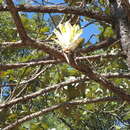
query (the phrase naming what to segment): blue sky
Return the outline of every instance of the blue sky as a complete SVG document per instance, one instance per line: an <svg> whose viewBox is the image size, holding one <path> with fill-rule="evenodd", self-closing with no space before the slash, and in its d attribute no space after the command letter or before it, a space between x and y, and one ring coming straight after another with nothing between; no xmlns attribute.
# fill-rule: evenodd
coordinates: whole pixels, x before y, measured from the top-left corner
<svg viewBox="0 0 130 130"><path fill-rule="evenodd" d="M97 35L100 33L100 32L97 25L96 24L92 24L90 25L85 28L84 28L83 32L82 37L84 37L87 42L94 33L95 36L92 37L90 41L93 43L99 42L98 41L98 40L96 36ZM81 24L83 25L87 23L85 22L83 23Z"/></svg>
<svg viewBox="0 0 130 130"><path fill-rule="evenodd" d="M92 24L88 26L83 29L83 34L80 36L86 39L84 40L87 41L90 39L90 40L90 42L94 43L98 42L98 38L97 40L96 34L97 36L100 32L97 25L96 24ZM56 3L59 4L57 3L62 3L65 1L63 0L47 0L50 2ZM86 24L88 22L84 21L86 22L82 22L81 24L82 26ZM48 19L49 17L48 13L47 15L46 13L45 18ZM16 4L17 3L19 3L17 2L21 0L19 0L14 0ZM31 13L27 13L30 15L28 16L32 16L33 13L29 14ZM41 2L43 0L37 0L37 2ZM95 36L94 35L91 39L90 38L93 33ZM32 1L30 0L24 0L27 1ZM58 15L56 14L58 13L54 14L52 15Z"/></svg>

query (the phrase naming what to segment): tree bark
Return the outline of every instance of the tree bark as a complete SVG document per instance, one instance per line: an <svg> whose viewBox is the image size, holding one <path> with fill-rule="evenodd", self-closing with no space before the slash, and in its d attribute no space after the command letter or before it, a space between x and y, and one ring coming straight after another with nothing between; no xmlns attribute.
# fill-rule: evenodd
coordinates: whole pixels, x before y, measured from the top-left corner
<svg viewBox="0 0 130 130"><path fill-rule="evenodd" d="M119 0L113 1L115 0L110 0L111 6L112 7L111 10L112 14L114 19L113 22L115 25L115 29L118 37L120 38L121 42L121 46L124 53L125 54L127 55L127 63L129 71L130 69L130 20L128 15L128 11L130 6L128 0Z"/></svg>

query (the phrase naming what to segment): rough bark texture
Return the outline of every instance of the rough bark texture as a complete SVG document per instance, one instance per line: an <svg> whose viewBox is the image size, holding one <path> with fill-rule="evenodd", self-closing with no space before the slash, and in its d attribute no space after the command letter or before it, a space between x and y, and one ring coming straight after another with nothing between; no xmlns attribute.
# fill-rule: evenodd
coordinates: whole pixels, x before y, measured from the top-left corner
<svg viewBox="0 0 130 130"><path fill-rule="evenodd" d="M127 63L129 70L130 68L130 25L129 12L128 14L130 6L128 0L110 0L111 4L111 13L112 11L113 19L115 16L115 20L114 18L113 21L114 25L115 23L115 27L118 38L120 38L121 42L121 44L124 54L128 55L127 56Z"/></svg>

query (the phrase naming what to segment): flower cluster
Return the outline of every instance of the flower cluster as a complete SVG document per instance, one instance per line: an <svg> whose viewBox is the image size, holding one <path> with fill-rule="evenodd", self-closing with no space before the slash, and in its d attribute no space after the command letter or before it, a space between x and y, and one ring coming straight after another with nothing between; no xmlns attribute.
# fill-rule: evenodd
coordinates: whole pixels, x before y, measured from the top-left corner
<svg viewBox="0 0 130 130"><path fill-rule="evenodd" d="M58 29L59 27L59 30L55 30L54 32L57 38L58 39L54 39L56 43L57 43L62 47L63 51L71 51L75 50L75 47L76 49L78 45L76 41L80 38L80 36L82 33L82 29L80 29L79 25L73 25L73 26L68 22L67 22L63 24L59 24Z"/></svg>

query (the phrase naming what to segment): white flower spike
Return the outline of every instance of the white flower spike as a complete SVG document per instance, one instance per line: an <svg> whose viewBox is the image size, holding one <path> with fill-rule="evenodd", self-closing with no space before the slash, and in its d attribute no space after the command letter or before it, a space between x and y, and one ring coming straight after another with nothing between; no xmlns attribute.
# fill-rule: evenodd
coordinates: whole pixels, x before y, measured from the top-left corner
<svg viewBox="0 0 130 130"><path fill-rule="evenodd" d="M55 30L54 32L57 38L58 39L54 39L56 43L58 43L62 48L64 52L69 51L74 51L76 49L79 44L79 42L76 42L80 39L81 41L80 35L81 35L83 31L84 30L80 29L79 25L73 25L73 26L68 22L67 22L63 24L59 24L59 30Z"/></svg>

